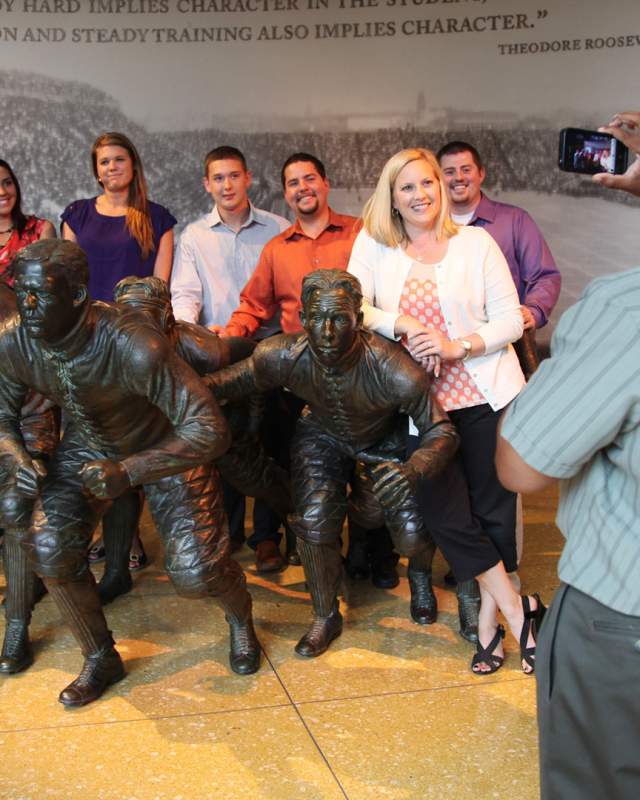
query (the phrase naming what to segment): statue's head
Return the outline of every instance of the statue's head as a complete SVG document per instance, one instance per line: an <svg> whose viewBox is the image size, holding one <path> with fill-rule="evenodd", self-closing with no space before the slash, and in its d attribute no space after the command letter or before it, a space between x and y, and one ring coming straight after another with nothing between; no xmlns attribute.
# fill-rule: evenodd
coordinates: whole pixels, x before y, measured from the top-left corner
<svg viewBox="0 0 640 800"><path fill-rule="evenodd" d="M340 269L317 270L307 275L303 280L301 297L303 306L300 316L302 324L307 334L312 352L319 361L326 365L336 365L353 347L359 330L362 326L362 314L361 310L362 296L360 283L356 277Z"/></svg>
<svg viewBox="0 0 640 800"><path fill-rule="evenodd" d="M19 251L13 263L17 304L23 327L32 338L40 339L53 344L62 339L71 331L80 317L88 297L87 287L89 276L88 260L83 250L76 243L54 239L39 240Z"/></svg>
<svg viewBox="0 0 640 800"><path fill-rule="evenodd" d="M151 315L159 324L165 333L169 333L175 324L168 285L164 280L154 276L142 278L130 276L119 281L114 290L114 298L117 304L139 309Z"/></svg>

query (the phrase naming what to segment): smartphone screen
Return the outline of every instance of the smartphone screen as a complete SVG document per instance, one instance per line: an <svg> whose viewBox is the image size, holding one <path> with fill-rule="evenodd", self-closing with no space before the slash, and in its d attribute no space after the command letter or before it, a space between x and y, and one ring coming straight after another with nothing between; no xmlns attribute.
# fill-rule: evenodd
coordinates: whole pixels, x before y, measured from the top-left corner
<svg viewBox="0 0 640 800"><path fill-rule="evenodd" d="M604 172L620 174L626 171L627 165L627 148L613 136L602 132L576 128L565 128L560 133L559 164L561 170L591 175Z"/></svg>

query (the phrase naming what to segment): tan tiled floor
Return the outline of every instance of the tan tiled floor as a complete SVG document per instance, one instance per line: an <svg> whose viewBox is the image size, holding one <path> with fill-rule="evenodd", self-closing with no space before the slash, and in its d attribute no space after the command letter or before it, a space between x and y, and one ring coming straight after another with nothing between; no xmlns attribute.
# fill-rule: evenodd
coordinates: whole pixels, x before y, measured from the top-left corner
<svg viewBox="0 0 640 800"><path fill-rule="evenodd" d="M240 553L254 597L257 628L267 656L258 675L237 677L227 667L227 633L222 614L211 602L178 600L161 571L161 549L147 520L144 535L153 564L136 578L135 590L109 607L107 613L127 665L128 677L87 709L66 710L57 701L57 693L79 670L80 657L51 600L46 597L35 610L32 629L37 661L26 673L0 680L0 798L15 800L90 798L97 800L306 799L474 800L508 796L534 800L538 794L534 680L519 672L515 643L507 643L507 665L493 677L477 678L467 668L473 650L457 634L455 596L443 587L444 562L437 560L435 571L441 616L435 625L422 628L409 621L406 574L397 590L382 592L367 584L347 585L343 605L347 621L344 633L322 658L308 661L295 656L293 646L303 631L310 611L301 568L292 568L270 580L256 574L249 551ZM526 549L521 571L524 590L539 590L548 601L557 582L555 568L562 540L553 523L556 495L551 492L525 499Z"/></svg>

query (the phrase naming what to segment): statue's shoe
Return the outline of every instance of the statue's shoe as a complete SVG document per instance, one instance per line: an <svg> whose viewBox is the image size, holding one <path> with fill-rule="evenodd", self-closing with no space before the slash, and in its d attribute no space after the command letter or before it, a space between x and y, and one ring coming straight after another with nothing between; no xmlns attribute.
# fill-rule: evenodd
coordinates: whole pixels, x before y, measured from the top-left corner
<svg viewBox="0 0 640 800"><path fill-rule="evenodd" d="M106 650L86 658L82 670L77 678L62 691L59 696L59 701L66 706L77 707L86 705L98 699L108 687L124 678L126 674L121 657L115 649L112 647Z"/></svg>
<svg viewBox="0 0 640 800"><path fill-rule="evenodd" d="M16 620L8 620L0 660L0 674L15 674L28 668L33 662L33 656L30 645L28 631L28 626L25 622Z"/></svg>
<svg viewBox="0 0 640 800"><path fill-rule="evenodd" d="M464 596L466 595L458 595L458 607L460 628L459 629L460 635L466 640L474 644L478 644L478 628L479 610L480 602L479 598Z"/></svg>
<svg viewBox="0 0 640 800"><path fill-rule="evenodd" d="M251 617L245 622L230 621L230 649L229 660L231 668L237 674L246 675L256 673L260 667L261 647L256 635Z"/></svg>
<svg viewBox="0 0 640 800"><path fill-rule="evenodd" d="M123 574L106 572L98 584L98 592L102 606L109 604L118 597L131 591L133 583L130 573L128 571Z"/></svg>
<svg viewBox="0 0 640 800"><path fill-rule="evenodd" d="M337 638L342 633L343 621L342 615L337 610L327 617L315 617L309 629L296 645L295 650L299 655L310 658L317 657L326 651L333 640Z"/></svg>
<svg viewBox="0 0 640 800"><path fill-rule="evenodd" d="M433 591L431 570L427 571L416 571L408 570L408 577L411 596L410 609L411 617L417 624L424 625L436 623L438 610L437 605L437 599Z"/></svg>

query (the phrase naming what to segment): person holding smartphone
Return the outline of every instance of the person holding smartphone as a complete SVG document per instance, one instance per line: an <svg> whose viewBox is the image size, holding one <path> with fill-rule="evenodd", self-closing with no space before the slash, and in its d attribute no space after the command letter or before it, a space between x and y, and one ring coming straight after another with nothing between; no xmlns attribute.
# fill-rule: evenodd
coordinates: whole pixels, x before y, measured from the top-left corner
<svg viewBox="0 0 640 800"><path fill-rule="evenodd" d="M538 719L540 736L540 779L542 800L622 799L640 797L640 765L637 746L640 699L637 683L640 658L640 373L640 267L595 279L561 319L551 342L551 355L507 411L498 440L496 460L499 480L512 491L533 492L561 479L557 523L566 540L558 569L561 582L539 636L536 662ZM623 175L596 174L592 181L640 196L640 112L621 112L601 129L628 146L634 158Z"/></svg>
<svg viewBox="0 0 640 800"><path fill-rule="evenodd" d="M592 180L609 188L622 190L636 196L640 196L640 112L622 112L615 115L607 125L598 129L602 132L608 133L624 144L630 151L629 166L623 174L607 174L603 173L593 176Z"/></svg>

